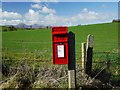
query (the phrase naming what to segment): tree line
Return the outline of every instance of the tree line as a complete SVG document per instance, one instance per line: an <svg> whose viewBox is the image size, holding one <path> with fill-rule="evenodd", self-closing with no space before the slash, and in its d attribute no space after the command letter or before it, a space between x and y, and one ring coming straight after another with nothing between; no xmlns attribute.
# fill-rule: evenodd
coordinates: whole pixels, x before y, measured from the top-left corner
<svg viewBox="0 0 120 90"><path fill-rule="evenodd" d="M2 26L2 30L3 32L8 31L18 31L16 30L18 29L13 26Z"/></svg>

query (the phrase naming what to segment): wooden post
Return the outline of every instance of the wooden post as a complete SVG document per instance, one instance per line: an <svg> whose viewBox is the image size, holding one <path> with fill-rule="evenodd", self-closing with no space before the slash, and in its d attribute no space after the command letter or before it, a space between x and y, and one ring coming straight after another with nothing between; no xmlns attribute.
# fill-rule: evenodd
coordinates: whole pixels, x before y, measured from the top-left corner
<svg viewBox="0 0 120 90"><path fill-rule="evenodd" d="M86 62L86 43L83 43L81 44L82 48L82 73L84 76L85 70L86 66L85 68Z"/></svg>
<svg viewBox="0 0 120 90"><path fill-rule="evenodd" d="M76 88L76 67L75 54L75 34L71 32L69 32L68 37L69 37L68 41L69 45L69 57L68 70L68 78L69 88Z"/></svg>
<svg viewBox="0 0 120 90"><path fill-rule="evenodd" d="M2 52L2 38L0 38L0 43L1 41L0 46L0 72L1 70L0 75L0 81L2 81L2 73L1 75L2 69L2 60L3 62L2 55L3 57ZM1 35L0 37L2 37L2 32L1 32L0 33ZM1 30L2 31L2 28L3 27L0 28Z"/></svg>
<svg viewBox="0 0 120 90"><path fill-rule="evenodd" d="M93 43L94 39L93 35L89 35L88 34L87 41L86 53L87 51L86 55L87 53L86 57L87 55L86 60L86 74L91 75L92 69L92 62L93 48Z"/></svg>

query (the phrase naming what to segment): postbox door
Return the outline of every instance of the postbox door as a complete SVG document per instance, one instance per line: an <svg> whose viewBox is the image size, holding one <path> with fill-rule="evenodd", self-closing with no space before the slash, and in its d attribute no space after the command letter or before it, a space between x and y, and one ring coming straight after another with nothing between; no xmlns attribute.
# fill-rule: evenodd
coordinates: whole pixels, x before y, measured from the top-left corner
<svg viewBox="0 0 120 90"><path fill-rule="evenodd" d="M57 43L55 43L54 46L55 47L54 51L55 55L54 54L54 59L53 63L56 64L67 64L68 62L67 49L67 45L66 47L67 43L61 43L63 44Z"/></svg>

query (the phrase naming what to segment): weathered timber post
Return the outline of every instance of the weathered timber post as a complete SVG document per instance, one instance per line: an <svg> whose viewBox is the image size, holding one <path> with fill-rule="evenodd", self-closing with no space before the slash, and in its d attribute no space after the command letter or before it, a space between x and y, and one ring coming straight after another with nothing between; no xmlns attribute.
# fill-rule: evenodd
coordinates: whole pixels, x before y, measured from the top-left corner
<svg viewBox="0 0 120 90"><path fill-rule="evenodd" d="M87 40L86 54L87 58L86 56L86 74L91 75L92 69L92 60L93 50L93 46L94 36L92 35L88 35Z"/></svg>
<svg viewBox="0 0 120 90"><path fill-rule="evenodd" d="M75 34L73 32L69 32L68 37L69 37L68 40L69 45L68 43L69 47L68 51L69 49L69 57L68 70L68 78L69 88L76 88L76 66L75 53Z"/></svg>
<svg viewBox="0 0 120 90"><path fill-rule="evenodd" d="M111 53L108 52L104 53L106 54L106 60L107 58L106 67L107 65L106 69L107 71L111 71L110 70L111 61L109 55Z"/></svg>
<svg viewBox="0 0 120 90"><path fill-rule="evenodd" d="M86 62L86 43L83 43L81 44L82 48L81 46L82 50L82 73L84 76L85 70L86 66L85 68Z"/></svg>

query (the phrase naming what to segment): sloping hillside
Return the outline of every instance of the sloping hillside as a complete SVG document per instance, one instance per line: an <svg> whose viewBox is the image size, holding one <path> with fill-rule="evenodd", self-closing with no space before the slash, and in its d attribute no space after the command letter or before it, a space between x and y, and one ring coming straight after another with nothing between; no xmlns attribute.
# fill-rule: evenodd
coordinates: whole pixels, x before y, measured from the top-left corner
<svg viewBox="0 0 120 90"><path fill-rule="evenodd" d="M118 23L106 23L102 24L95 24L91 25L79 26L71 27L70 26L69 31L73 31L75 33L76 37L76 44L81 44L79 43L85 42L88 34L90 34L94 35L94 41L95 39L94 44L95 47L93 48L97 51L110 51L114 50L118 48ZM76 45L76 48L80 48L78 47L80 46ZM120 26L120 23L119 24Z"/></svg>
<svg viewBox="0 0 120 90"><path fill-rule="evenodd" d="M97 51L109 51L116 50L118 46L118 23L107 23L103 24L99 24L89 25L79 26L69 27L69 31L73 31L75 33L76 41L76 48L78 52L80 50L80 46L82 42L86 42L87 35L90 34L94 35L94 49ZM11 50L17 50L22 48L26 48L30 50L38 49L39 50L45 50L43 49L51 50L52 45L51 44L51 30L49 29L45 29L43 30L35 30L25 31L27 30L21 31L5 32L3 32L3 48L7 48Z"/></svg>

